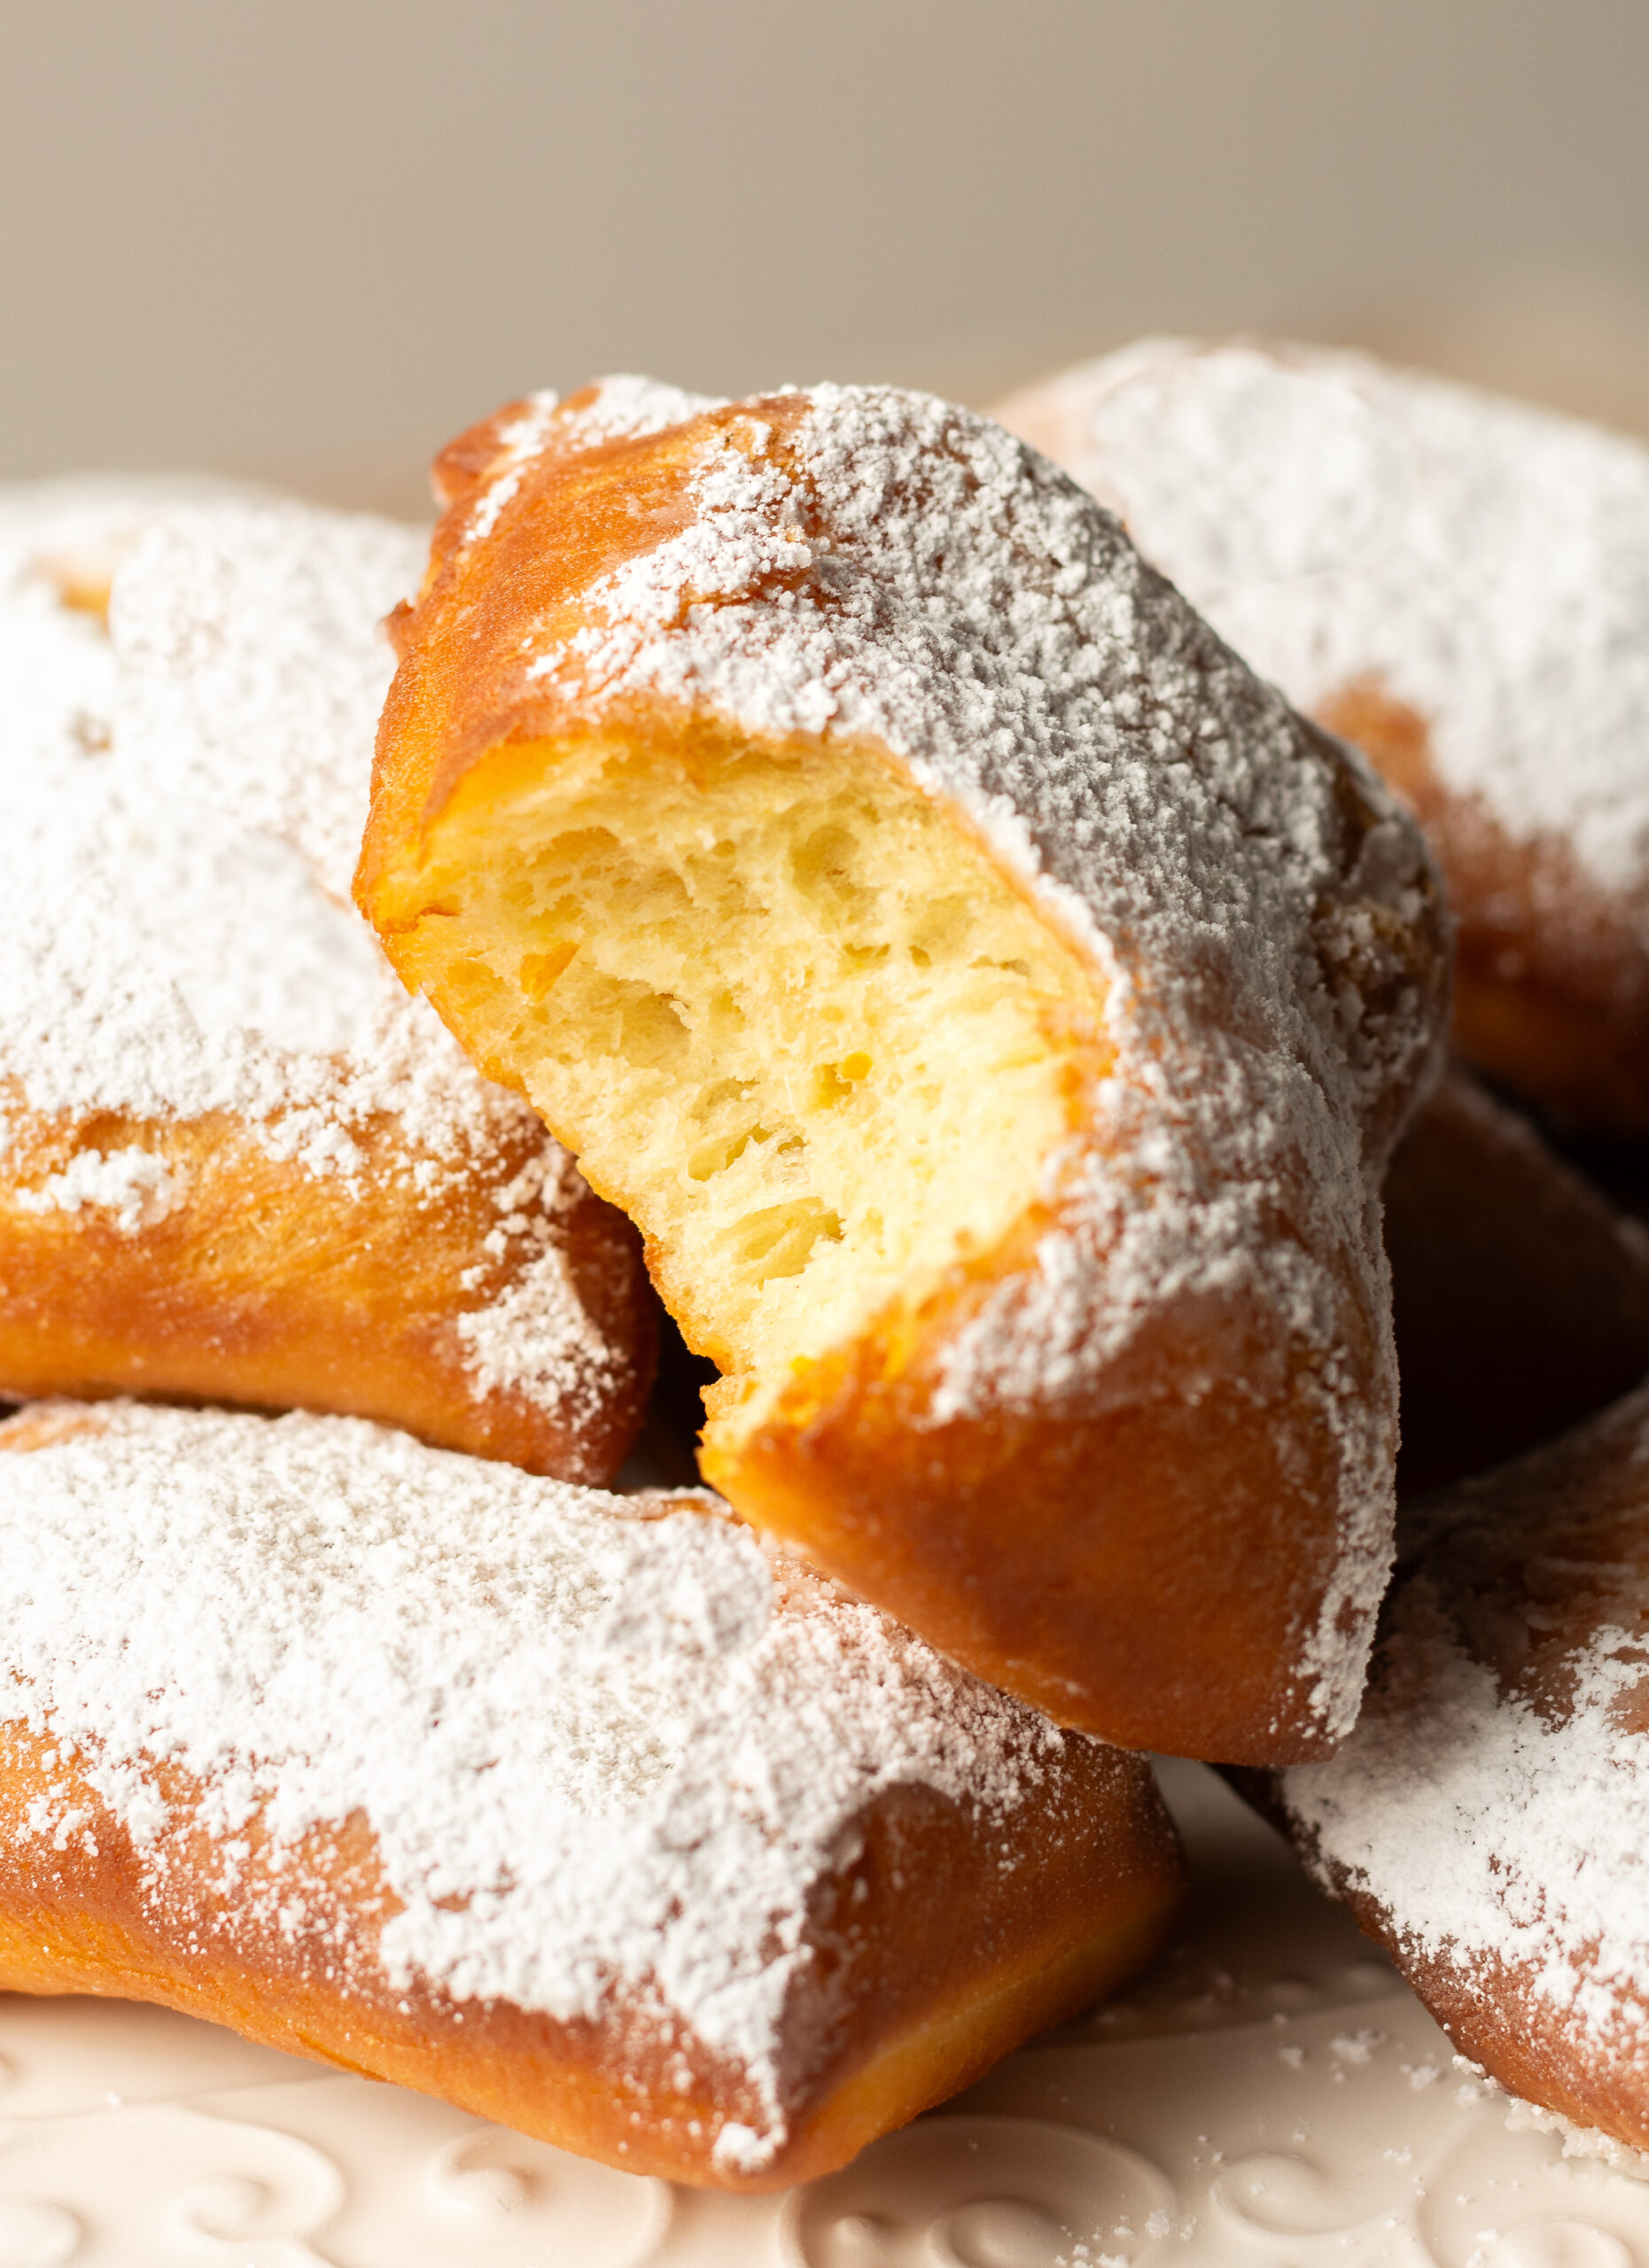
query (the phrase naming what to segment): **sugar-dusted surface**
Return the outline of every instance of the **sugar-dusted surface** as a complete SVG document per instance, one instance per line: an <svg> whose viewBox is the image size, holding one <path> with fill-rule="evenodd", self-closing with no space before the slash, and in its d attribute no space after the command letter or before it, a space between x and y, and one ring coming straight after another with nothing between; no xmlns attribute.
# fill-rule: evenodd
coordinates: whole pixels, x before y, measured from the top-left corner
<svg viewBox="0 0 1649 2268"><path fill-rule="evenodd" d="M1612 889L1642 885L1649 873L1649 448L1552 413L1325 349L1147 340L1005 403L1002 414L1123 517L1136 541L1249 661L1304 709L1317 711L1350 683L1370 681L1425 720L1437 777L1453 793L1478 796L1515 842L1552 834L1570 844L1594 881Z"/></svg>
<svg viewBox="0 0 1649 2268"><path fill-rule="evenodd" d="M60 2243L80 2268L175 2268L181 2224L196 2249L287 2245L294 2257L354 2268L901 2268L949 2258L1033 2268L1641 2268L1649 2259L1649 2185L1560 2154L1560 2140L1451 2062L1447 2042L1340 1910L1316 1896L1278 1840L1195 1768L1178 1767L1169 1791L1188 1845L1196 1891L1176 1953L1106 2008L1013 2055L961 2101L873 2146L840 2175L773 2197L688 2193L576 2159L414 2095L246 2046L217 2028L118 2001L0 2000L0 2206L9 2233Z"/></svg>
<svg viewBox="0 0 1649 2268"><path fill-rule="evenodd" d="M1417 1518L1418 1565L1396 1590L1382 1631L1372 1692L1356 1731L1331 1761L1292 1768L1282 1782L1286 1803L1325 1877L1372 1902L1397 1945L1462 2007L1517 1993L1531 2023L1551 2026L1575 2061L1640 2070L1649 2025L1642 1989L1649 1967L1649 1741L1644 1720L1645 1627L1649 1612L1649 1401L1641 1391L1561 1442L1464 1487Z"/></svg>
<svg viewBox="0 0 1649 2268"><path fill-rule="evenodd" d="M1390 1911L1405 1938L1430 1957L1516 1969L1531 1963L1536 1992L1600 2043L1619 2028L1621 1987L1649 1969L1649 1860L1641 1791L1649 1783L1649 1740L1620 1728L1614 1707L1640 1685L1639 1639L1622 1628L1604 1629L1575 1681L1572 1714L1555 1725L1524 1697L1502 1691L1492 1671L1465 1653L1429 1587L1420 1581L1405 1594L1388 1643L1397 1678L1334 1760L1290 1771L1287 1799L1326 1860Z"/></svg>
<svg viewBox="0 0 1649 2268"><path fill-rule="evenodd" d="M727 409L681 428L682 466L649 455L633 540L613 538L617 564L578 593L579 628L555 605L510 648L462 723L465 747L659 701L755 732L886 749L978 827L1000 861L1097 967L1116 1066L1092 1100L1095 1134L1048 1160L1045 1191L1057 1220L1023 1273L951 1345L930 1407L936 1425L968 1412L1091 1410L1124 1386L1128 1352L1172 1302L1240 1305L1265 1321L1256 1335L1302 1353L1300 1388L1338 1441L1337 1565L1316 1624L1298 1635L1318 1713L1334 1731L1350 1723L1387 1560L1394 1386L1373 1194L1394 1128L1431 1061L1440 1010L1435 883L1416 833L1374 781L1311 731L1216 638L1075 485L992 424L924 396L825 385ZM658 400L626 379L564 406L527 405L459 446L480 467L489 433L503 470L454 493L459 563L484 532L505 576L525 559L533 454L545 479L595 431L656 431ZM1357 1378L1345 1360L1348 1309L1364 1317L1373 1344Z"/></svg>
<svg viewBox="0 0 1649 2268"><path fill-rule="evenodd" d="M360 1814L373 1831L386 1885L403 1904L381 1941L391 1974L567 2019L598 2016L609 1993L653 1992L712 2048L743 2066L774 2112L784 2000L811 1956L804 1941L811 1894L849 1860L852 1820L883 1790L914 1781L1002 1822L1057 1805L1062 1735L797 1565L769 1554L710 1498L610 1497L436 1451L359 1421L292 1416L276 1420L114 1405L85 1429L66 1404L66 1431L43 1447L0 1459L0 1617L16 1714L94 1762L92 1782L151 1858L152 1896L165 1903L168 1845L150 1767L168 1759L200 1778L231 1894L254 1813L278 1843ZM81 1830L43 1804L33 1829L44 1845ZM1025 1845L1003 1834L1002 1864L1023 1864Z"/></svg>
<svg viewBox="0 0 1649 2268"><path fill-rule="evenodd" d="M486 478L478 493L467 499L463 540L466 547L486 540L519 492L525 470L546 448L587 447L610 439L640 437L663 430L717 405L714 399L634 374L618 374L586 391L567 406L553 390L539 391L513 405L436 462L437 493L450 497L466 493L476 456L485 456Z"/></svg>
<svg viewBox="0 0 1649 2268"><path fill-rule="evenodd" d="M232 502L161 509L123 532L107 601L107 632L93 612L66 605L52 569L65 534L48 499L39 515L12 504L2 622L22 660L6 672L4 745L10 817L1 934L0 1060L35 1111L188 1116L229 1108L256 1122L270 1143L323 1171L351 1161L348 1126L376 1109L414 1117L425 1138L462 1141L463 1072L455 1049L424 1014L402 1007L394 982L346 901L351 838L364 819L370 733L393 662L377 624L418 570L416 532L284 505Z"/></svg>
<svg viewBox="0 0 1649 2268"><path fill-rule="evenodd" d="M25 1112L82 1124L104 1114L154 1123L232 1113L274 1158L351 1184L364 1163L361 1135L393 1125L397 1171L415 1202L439 1205L447 1188L488 1174L501 1145L531 1143L530 1188L501 1185L490 1258L512 1261L497 1301L478 1304L461 1324L478 1395L504 1386L590 1406L608 1391L614 1362L568 1276L562 1217L579 1184L566 1154L542 1137L525 1104L477 1076L432 1013L408 998L347 896L367 807L373 729L394 662L381 618L419 577L424 548L418 530L279 502L144 483L55 484L0 496L0 769L8 817L0 854L0 1077ZM100 1147L90 1137L63 1170L19 1180L11 1196L23 1211L95 1208L128 1232L163 1220L187 1192L142 1146Z"/></svg>

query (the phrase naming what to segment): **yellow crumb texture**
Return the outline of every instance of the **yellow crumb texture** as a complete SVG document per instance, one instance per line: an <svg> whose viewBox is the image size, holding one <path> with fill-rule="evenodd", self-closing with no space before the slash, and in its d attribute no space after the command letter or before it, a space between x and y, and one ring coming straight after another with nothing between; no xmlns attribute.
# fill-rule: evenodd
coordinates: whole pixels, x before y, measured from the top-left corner
<svg viewBox="0 0 1649 2268"><path fill-rule="evenodd" d="M690 1340L753 1388L741 1431L798 1362L852 1340L892 1301L916 1308L953 1267L988 1254L1038 1196L1043 1162L1077 1122L1083 1089L1107 1060L1101 980L1019 891L967 826L870 750L723 740L663 753L585 734L572 742L498 748L466 778L435 828L417 918L398 956L491 1073L520 1085L579 1159L587 1178L642 1224L661 1290Z"/></svg>

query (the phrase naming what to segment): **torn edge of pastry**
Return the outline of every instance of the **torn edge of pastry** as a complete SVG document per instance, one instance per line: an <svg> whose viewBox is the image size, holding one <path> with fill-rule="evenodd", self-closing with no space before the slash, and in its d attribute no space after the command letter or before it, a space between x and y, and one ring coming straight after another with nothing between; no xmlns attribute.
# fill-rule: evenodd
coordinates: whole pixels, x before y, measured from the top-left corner
<svg viewBox="0 0 1649 2268"><path fill-rule="evenodd" d="M408 983L426 993L485 1070L530 1096L597 1186L638 1220L665 1305L727 1375L712 1397L705 1469L735 1502L976 1669L1070 1721L1117 1738L1232 1757L1312 1752L1350 1722L1388 1545L1394 1392L1373 1192L1388 1146L1431 1067L1446 978L1435 883L1414 831L1357 765L1250 678L1075 487L992 425L925 397L832 386L720 407L637 381L609 382L564 405L536 397L464 437L438 469L448 503L385 711L357 894Z"/></svg>
<svg viewBox="0 0 1649 2268"><path fill-rule="evenodd" d="M408 1425L427 1439L587 1482L610 1479L634 1436L648 1391L656 1310L632 1226L591 1192L529 1107L481 1081L427 1007L409 1002L346 896L369 796L373 729L394 664L381 617L416 581L426 543L422 530L187 481L127 479L0 487L0 773L8 818L0 861L0 1388L18 1395L124 1392L348 1411Z"/></svg>
<svg viewBox="0 0 1649 2268"><path fill-rule="evenodd" d="M614 1497L439 1451L358 1420L56 1403L24 1410L0 1431L0 1989L144 1997L228 2023L255 2039L410 2086L636 2173L739 2189L768 2189L818 2175L978 2075L1020 2040L1121 1983L1162 1942L1183 1880L1178 1842L1146 1761L1052 1728L752 1534L703 1492Z"/></svg>
<svg viewBox="0 0 1649 2268"><path fill-rule="evenodd" d="M1649 1799L1649 1693L1645 1673L1649 1627L1649 1388L1642 1388L1560 1440L1404 1513L1400 1572L1385 1610L1368 1697L1356 1731L1334 1758L1278 1775L1273 1795L1303 1853L1324 1886L1347 1901L1459 2048L1508 2091L1583 2131L1570 2144L1606 2155L1598 2138L1649 2151L1649 1905L1645 1901L1645 1816Z"/></svg>
<svg viewBox="0 0 1649 2268"><path fill-rule="evenodd" d="M1036 1201L1046 1158L1075 1127L1084 1090L1109 1068L1102 979L1023 899L979 843L872 750L834 751L824 765L805 742L773 744L714 728L686 730L658 751L618 730L521 750L522 788L459 799L443 824L443 852L465 882L439 986L491 1061L533 1065L528 1086L600 1180L646 1228L655 1278L694 1345L748 1388L727 1418L735 1433L754 1430L795 1369L861 1335L895 1297L919 1308L956 1262L993 1253ZM515 985L501 991L494 953L474 952L476 936L518 946ZM489 855L502 828L512 845L508 866ZM439 900L434 952L448 942Z"/></svg>

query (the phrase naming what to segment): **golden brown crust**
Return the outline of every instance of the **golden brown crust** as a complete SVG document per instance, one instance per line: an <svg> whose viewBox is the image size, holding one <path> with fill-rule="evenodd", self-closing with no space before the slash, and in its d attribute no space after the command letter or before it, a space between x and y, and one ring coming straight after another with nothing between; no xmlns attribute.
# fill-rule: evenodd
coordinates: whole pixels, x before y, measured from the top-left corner
<svg viewBox="0 0 1649 2268"><path fill-rule="evenodd" d="M810 1367L758 1428L725 1447L712 1421L731 1385L711 1389L712 1424L701 1460L707 1479L758 1524L789 1538L849 1587L875 1598L955 1658L1053 1716L1127 1744L1242 1762L1326 1754L1294 1639L1329 1581L1336 1541L1332 1510L1338 1446L1238 1301L1195 1318L1171 1312L1133 1348L1132 1388L1093 1418L986 1410L934 1426L935 1356L1011 1270L996 1254L967 1289L901 1331L898 1317L848 1353ZM1194 1394L1177 1388L1187 1374L1202 1382Z"/></svg>
<svg viewBox="0 0 1649 2268"><path fill-rule="evenodd" d="M105 1113L91 1120L52 1121L26 1111L15 1097L6 1105L8 1186L0 1191L0 1393L20 1396L131 1394L354 1414L402 1426L431 1442L594 1485L611 1478L639 1429L653 1371L657 1311L633 1228L615 1209L582 1188L559 1222L571 1281L611 1356L587 1390L554 1394L479 1384L458 1323L507 1294L530 1258L530 1246L501 1255L487 1244L498 1223L497 1195L536 1157L543 1140L530 1121L467 1177L445 1170L436 1199L417 1192L404 1135L393 1122L359 1128L360 1176L318 1175L278 1156L229 1115L151 1122ZM89 1149L106 1155L131 1146L166 1164L180 1193L161 1220L125 1227L105 1208L31 1208L17 1200Z"/></svg>
<svg viewBox="0 0 1649 2268"><path fill-rule="evenodd" d="M1373 685L1358 683L1318 705L1320 721L1363 750L1411 804L1435 849L1449 886L1457 928L1453 1039L1466 1060L1560 1118L1600 1133L1642 1135L1649 1130L1649 902L1605 889L1587 875L1569 846L1555 836L1517 842L1498 824L1481 797L1449 790L1434 770L1425 719Z"/></svg>
<svg viewBox="0 0 1649 2268"><path fill-rule="evenodd" d="M142 1998L204 2016L272 2046L439 2096L480 2116L637 2173L736 2189L769 2190L832 2171L879 2133L961 2088L1033 2031L1083 2008L1142 1964L1165 1935L1181 1884L1178 1849L1144 1762L1073 1743L1061 1773L1066 1804L1038 1862L1004 1869L1000 1831L922 1789L894 1789L862 1817L863 1850L809 1926L818 1953L790 2022L789 2140L782 2155L754 2176L712 2154L726 2123L759 2123L762 2109L743 2077L645 2001L613 2001L599 2021L562 2023L502 2003L461 2002L428 1984L391 1983L377 1954L380 1932L397 1910L362 1821L314 1833L275 1866L254 1821L250 1860L227 1891L224 1852L195 1820L202 1789L174 1766L149 1769L167 1812L157 1845L141 1853L84 1774L44 1737L0 1723L0 1990ZM33 1804L78 1815L60 1851L25 1830ZM298 1896L310 1920L300 1939L283 1932L278 1912ZM37 1448L44 1436L14 1428L4 1449Z"/></svg>
<svg viewBox="0 0 1649 2268"><path fill-rule="evenodd" d="M1545 1146L1536 1130L1457 1070L1425 1106L1396 1155L1385 1185L1385 1235L1391 1267L1402 1397L1399 1490L1410 1497L1487 1468L1551 1438L1627 1391L1649 1370L1649 1238Z"/></svg>
<svg viewBox="0 0 1649 2268"><path fill-rule="evenodd" d="M1603 2058L1557 2016L1532 1964L1519 1969L1488 1961L1467 1967L1448 1959L1419 1953L1381 1902L1347 1885L1339 1891L1364 1933L1382 1948L1459 2052L1515 2096L1637 2149L1649 2149L1649 2109L1634 2062Z"/></svg>

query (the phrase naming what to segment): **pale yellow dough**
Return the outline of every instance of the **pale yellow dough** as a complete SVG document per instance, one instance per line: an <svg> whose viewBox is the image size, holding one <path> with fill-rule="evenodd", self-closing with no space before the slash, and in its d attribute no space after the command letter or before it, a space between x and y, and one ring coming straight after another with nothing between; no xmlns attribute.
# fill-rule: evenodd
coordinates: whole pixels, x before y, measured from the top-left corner
<svg viewBox="0 0 1649 2268"><path fill-rule="evenodd" d="M896 1293L914 1303L955 1263L988 1252L1035 1200L1041 1168L1073 1123L1077 1063L1104 1060L1102 995L1093 973L1023 900L968 828L874 756L808 748L783 755L735 745L689 768L593 736L568 749L521 748L522 793L475 821L510 835L509 862L476 855L461 824L442 833L455 873L450 918L424 923L418 942L481 1014L489 1034L577 1152L587 1177L636 1218L651 1241L667 1301L722 1368L775 1390L797 1363L858 1337Z"/></svg>

